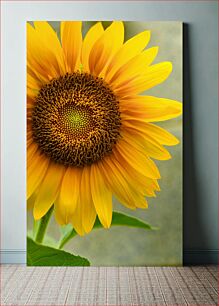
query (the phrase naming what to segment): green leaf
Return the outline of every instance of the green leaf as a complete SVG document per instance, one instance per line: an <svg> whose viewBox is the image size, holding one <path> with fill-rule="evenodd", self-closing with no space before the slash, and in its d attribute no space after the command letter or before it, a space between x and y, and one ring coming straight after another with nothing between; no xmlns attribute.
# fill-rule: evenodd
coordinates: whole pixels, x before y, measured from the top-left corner
<svg viewBox="0 0 219 306"><path fill-rule="evenodd" d="M113 213L111 226L125 226L138 228L142 228L148 230L154 230L158 228L153 227L147 223L135 217L118 212L114 211ZM102 226L98 218L96 221L94 227L95 228L101 228Z"/></svg>
<svg viewBox="0 0 219 306"><path fill-rule="evenodd" d="M123 213L117 212L114 211L113 213L111 226L125 226L137 228L141 228L147 230L155 230L158 228L153 227L147 223L135 217L127 215ZM59 249L60 249L71 239L77 235L77 233L73 228L68 225L62 229L62 231L63 235L59 243ZM100 222L98 218L97 218L94 225L93 229L95 229L102 228L102 224Z"/></svg>
<svg viewBox="0 0 219 306"><path fill-rule="evenodd" d="M85 258L68 253L64 251L39 244L33 241L31 238L27 237L27 265L30 266L88 266L90 265L89 261Z"/></svg>

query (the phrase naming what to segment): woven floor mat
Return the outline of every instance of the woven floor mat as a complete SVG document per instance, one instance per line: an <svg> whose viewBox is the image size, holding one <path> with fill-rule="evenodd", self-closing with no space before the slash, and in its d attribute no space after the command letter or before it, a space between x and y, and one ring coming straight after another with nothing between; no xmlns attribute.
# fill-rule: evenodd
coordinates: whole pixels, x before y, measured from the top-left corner
<svg viewBox="0 0 219 306"><path fill-rule="evenodd" d="M1 305L40 305L44 306L51 305L68 305L76 306L93 305L114 306L118 305L125 306L156 305L217 305L218 297L218 291L217 266L177 267L122 267L118 268L114 267L75 267L28 267L21 265L1 265Z"/></svg>

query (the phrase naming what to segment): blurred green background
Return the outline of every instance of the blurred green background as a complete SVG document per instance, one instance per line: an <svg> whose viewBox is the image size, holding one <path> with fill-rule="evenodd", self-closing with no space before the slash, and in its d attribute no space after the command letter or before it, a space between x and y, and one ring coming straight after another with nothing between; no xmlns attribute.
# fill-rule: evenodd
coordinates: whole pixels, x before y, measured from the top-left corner
<svg viewBox="0 0 219 306"><path fill-rule="evenodd" d="M156 161L161 174L161 179L159 182L161 189L156 198L148 198L149 208L146 210L137 209L136 211L132 211L120 205L118 201L114 198L114 210L122 211L130 215L136 216L154 226L160 227L158 231L148 231L126 227L115 227L108 230L102 229L93 231L89 234L83 237L76 237L66 244L64 249L75 254L88 258L92 266L153 266L157 265L161 266L182 265L182 118L176 118L159 124L180 139L180 144L176 146L168 148L173 158L167 161ZM147 47L159 46L159 50L158 55L154 63L164 61L171 61L173 65L173 71L169 78L163 83L152 89L145 92L145 94L168 98L182 101L182 23L178 22L124 22L125 28L125 39L128 39L134 35L144 30L151 30L151 40ZM60 229L52 217L47 234L58 242L60 235ZM28 231L31 231L33 227L33 220L32 213L28 211L27 224ZM83 22L83 33L84 35L95 22ZM59 36L59 22L50 22L58 34ZM105 28L111 22L103 22ZM47 236L47 242L50 243L50 239Z"/></svg>

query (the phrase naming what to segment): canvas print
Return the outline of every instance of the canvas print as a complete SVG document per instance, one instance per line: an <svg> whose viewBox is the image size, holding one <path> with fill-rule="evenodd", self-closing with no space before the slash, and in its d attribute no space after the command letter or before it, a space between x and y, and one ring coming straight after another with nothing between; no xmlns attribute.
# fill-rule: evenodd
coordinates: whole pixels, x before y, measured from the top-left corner
<svg viewBox="0 0 219 306"><path fill-rule="evenodd" d="M27 26L27 200L27 266L103 266L182 265L182 22L77 21L28 21Z"/></svg>

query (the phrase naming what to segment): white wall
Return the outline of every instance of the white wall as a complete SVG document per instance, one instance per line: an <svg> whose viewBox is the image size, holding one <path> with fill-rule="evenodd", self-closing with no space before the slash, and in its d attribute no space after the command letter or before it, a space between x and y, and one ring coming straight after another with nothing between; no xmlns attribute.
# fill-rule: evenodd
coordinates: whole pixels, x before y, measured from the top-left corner
<svg viewBox="0 0 219 306"><path fill-rule="evenodd" d="M25 262L26 232L25 183L26 179L25 150L25 55L26 50L25 39L25 24L27 20L135 20L139 21L164 20L178 20L189 24L185 31L185 64L184 93L185 113L184 144L185 148L184 171L184 244L186 249L198 249L211 250L217 249L217 109L217 1L211 1L126 1L95 1L82 2L70 1L35 1L4 1L2 5L2 17L1 21L2 39L2 49L1 68L2 72L1 113L2 135L1 141L2 149L2 159L1 230L1 244L2 262Z"/></svg>

